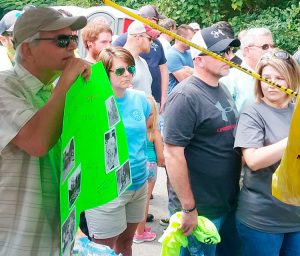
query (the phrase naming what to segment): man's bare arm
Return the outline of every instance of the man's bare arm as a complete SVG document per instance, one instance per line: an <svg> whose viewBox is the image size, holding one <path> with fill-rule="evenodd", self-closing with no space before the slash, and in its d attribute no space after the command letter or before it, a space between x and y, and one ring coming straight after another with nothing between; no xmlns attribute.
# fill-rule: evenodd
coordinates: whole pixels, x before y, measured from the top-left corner
<svg viewBox="0 0 300 256"><path fill-rule="evenodd" d="M167 97L168 91L169 76L167 66L166 64L163 64L158 67L160 67L161 77L161 103L159 113L162 113Z"/></svg>
<svg viewBox="0 0 300 256"><path fill-rule="evenodd" d="M193 74L193 68L192 68L188 66L184 66L183 68L179 70L172 73L177 80L179 82L180 82Z"/></svg>
<svg viewBox="0 0 300 256"><path fill-rule="evenodd" d="M195 202L193 194L191 188L189 180L188 171L187 165L184 153L184 147L181 147L168 144L165 144L164 148L164 152L166 167L170 181L180 201L183 208L186 209L193 209L195 206ZM197 219L198 213L196 209L189 213L182 213L183 217L182 220L181 229L185 235L190 235L193 231L197 224Z"/></svg>

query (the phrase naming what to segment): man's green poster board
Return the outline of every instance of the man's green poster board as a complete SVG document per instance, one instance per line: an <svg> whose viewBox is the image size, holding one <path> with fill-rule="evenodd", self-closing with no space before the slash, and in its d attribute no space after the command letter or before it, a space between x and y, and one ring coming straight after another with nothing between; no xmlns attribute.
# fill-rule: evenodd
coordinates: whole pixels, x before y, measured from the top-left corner
<svg viewBox="0 0 300 256"><path fill-rule="evenodd" d="M128 154L128 150L125 132L109 80L102 63L98 63L92 66L92 74L88 83L79 77L68 91L66 99L62 135L62 152L61 175L60 200L61 228L61 255L69 255L79 223L81 211L102 205L114 199L125 190L131 183L131 178Z"/></svg>

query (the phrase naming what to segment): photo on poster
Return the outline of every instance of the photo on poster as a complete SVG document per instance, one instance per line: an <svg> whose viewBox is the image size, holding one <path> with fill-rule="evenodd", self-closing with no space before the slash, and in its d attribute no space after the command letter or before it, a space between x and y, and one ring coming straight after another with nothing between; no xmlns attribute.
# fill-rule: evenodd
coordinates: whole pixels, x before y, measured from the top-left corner
<svg viewBox="0 0 300 256"><path fill-rule="evenodd" d="M117 143L116 132L115 128L109 131L104 134L105 140L105 161L106 173L108 173L112 171L114 169L119 166L120 162L119 164L118 150Z"/></svg>
<svg viewBox="0 0 300 256"><path fill-rule="evenodd" d="M117 184L118 189L118 193L119 195L124 192L126 188L127 188L131 181L130 167L129 162L130 161L126 161L116 172Z"/></svg>
<svg viewBox="0 0 300 256"><path fill-rule="evenodd" d="M79 165L68 179L68 187L69 203L69 207L71 208L78 196L80 192L81 182L81 165Z"/></svg>
<svg viewBox="0 0 300 256"><path fill-rule="evenodd" d="M73 242L75 238L76 230L75 208L74 208L62 226L62 254L63 256L70 255L70 252L72 249Z"/></svg>
<svg viewBox="0 0 300 256"><path fill-rule="evenodd" d="M75 146L74 137L72 137L66 146L63 153L63 164L62 177L63 182L65 179L73 168L74 168L75 164Z"/></svg>
<svg viewBox="0 0 300 256"><path fill-rule="evenodd" d="M118 111L115 100L113 96L112 96L108 98L105 103L106 103L106 106L108 118L109 128L110 128L120 121L120 117Z"/></svg>

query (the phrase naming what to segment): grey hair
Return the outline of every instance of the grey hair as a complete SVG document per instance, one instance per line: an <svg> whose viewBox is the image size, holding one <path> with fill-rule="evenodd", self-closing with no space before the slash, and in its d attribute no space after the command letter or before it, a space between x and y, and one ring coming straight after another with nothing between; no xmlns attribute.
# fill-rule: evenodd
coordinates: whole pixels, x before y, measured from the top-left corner
<svg viewBox="0 0 300 256"><path fill-rule="evenodd" d="M260 28L252 28L246 31L243 35L240 40L241 40L241 44L240 48L243 49L248 46L255 45L257 39L255 38L258 36L271 36L272 38L272 34L271 32L268 28L262 27Z"/></svg>
<svg viewBox="0 0 300 256"><path fill-rule="evenodd" d="M21 49L22 44L24 43L28 43L32 45L35 43L35 40L40 38L40 34L38 31L37 33L30 37L26 39L20 44L17 47L15 52L15 56L14 58L16 63L21 64L23 61L23 55Z"/></svg>

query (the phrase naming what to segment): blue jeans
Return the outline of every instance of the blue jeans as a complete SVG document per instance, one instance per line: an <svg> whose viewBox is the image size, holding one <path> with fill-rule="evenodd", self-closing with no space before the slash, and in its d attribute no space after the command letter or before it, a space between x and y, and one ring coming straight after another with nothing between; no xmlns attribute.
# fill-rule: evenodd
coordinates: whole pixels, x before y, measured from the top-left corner
<svg viewBox="0 0 300 256"><path fill-rule="evenodd" d="M237 220L236 223L238 232L242 242L243 256L267 256L300 256L300 232L282 233L269 233L260 231L249 227L243 224Z"/></svg>
<svg viewBox="0 0 300 256"><path fill-rule="evenodd" d="M201 243L204 253L205 256L214 256L215 254L216 249L216 245L213 245ZM215 225L218 231L220 230L227 216L227 214L226 214L221 217L216 219L211 220ZM180 252L180 256L190 256L190 254L187 246L186 248L182 247Z"/></svg>

